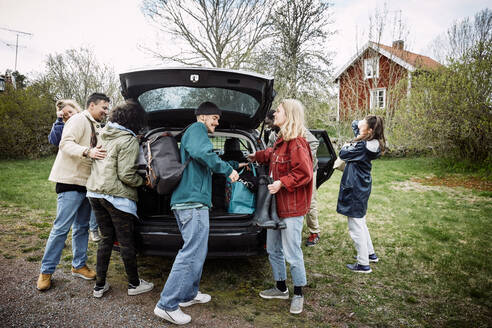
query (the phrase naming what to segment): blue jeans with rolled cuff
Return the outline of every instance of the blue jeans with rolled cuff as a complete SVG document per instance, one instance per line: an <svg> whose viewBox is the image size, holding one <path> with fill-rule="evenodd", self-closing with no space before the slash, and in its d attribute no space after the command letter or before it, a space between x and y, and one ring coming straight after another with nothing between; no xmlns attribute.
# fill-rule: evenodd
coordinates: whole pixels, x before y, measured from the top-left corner
<svg viewBox="0 0 492 328"><path fill-rule="evenodd" d="M173 266L162 291L157 305L161 310L172 311L178 309L179 303L189 301L195 298L198 292L204 263L208 249L209 225L209 209L206 207L180 210L174 210L175 217L184 242L175 259Z"/></svg>
<svg viewBox="0 0 492 328"><path fill-rule="evenodd" d="M90 221L91 208L85 192L71 191L59 193L57 197L57 215L49 235L41 265L41 273L48 274L53 274L59 262L70 228L72 228L72 254L73 252L72 266L77 269L85 266L87 258L89 219Z"/></svg>
<svg viewBox="0 0 492 328"><path fill-rule="evenodd" d="M279 230L267 229L267 252L269 255L269 259L275 281L281 281L286 280L286 260L290 265L290 270L294 286L304 286L307 284L306 275L301 245L302 239L303 217L301 216L281 219L286 223L286 229Z"/></svg>

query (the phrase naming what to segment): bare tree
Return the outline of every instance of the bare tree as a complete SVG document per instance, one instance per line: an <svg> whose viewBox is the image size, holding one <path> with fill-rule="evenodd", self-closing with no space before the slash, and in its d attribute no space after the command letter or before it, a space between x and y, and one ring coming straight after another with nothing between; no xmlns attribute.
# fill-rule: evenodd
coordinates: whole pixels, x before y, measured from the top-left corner
<svg viewBox="0 0 492 328"><path fill-rule="evenodd" d="M388 127L392 125L392 117L400 99L405 95L398 86L399 81L408 77L406 72L400 65L395 62L396 58L407 60L409 56L407 40L409 33L407 26L402 17L401 11L390 11L385 3L382 9L378 8L369 17L369 27L366 34L361 36L365 39L364 45L370 42L370 47L361 56L360 60L346 70L340 78L340 86L343 90L340 101L340 107L346 119L351 120L353 115L365 115L369 113L375 113L385 116ZM357 53L363 51L356 36L356 45ZM381 49L390 54L388 58L381 54ZM392 48L390 52L384 43L388 43ZM380 85L390 86L384 90L380 89ZM378 103L378 97L384 98ZM384 106L378 106L382 102Z"/></svg>
<svg viewBox="0 0 492 328"><path fill-rule="evenodd" d="M162 60L176 62L187 65L209 65L213 67L238 68L249 59L258 44L266 38L269 25L268 20L271 10L269 2L265 0L143 0L142 10L145 15L163 31L170 34L183 43L184 47L175 54L169 44L162 45L158 44L156 50L145 46L144 49Z"/></svg>
<svg viewBox="0 0 492 328"><path fill-rule="evenodd" d="M464 59L472 48L479 51L478 55L482 57L486 55L486 50L492 41L492 10L486 8L475 14L474 19L466 18L459 21L455 21L451 27L446 32L434 39L429 47L432 51L435 58L448 63L452 60L460 60Z"/></svg>
<svg viewBox="0 0 492 328"><path fill-rule="evenodd" d="M89 48L81 48L77 49L70 49L61 54L49 54L46 63L46 73L40 77L50 85L50 93L57 99L67 98L74 99L83 107L89 95L95 92L101 92L106 94L115 102L121 98L119 91L119 82L113 68L107 65L98 63L94 54Z"/></svg>
<svg viewBox="0 0 492 328"><path fill-rule="evenodd" d="M270 69L275 76L278 88L282 96L297 97L302 93L311 93L325 87L329 80L332 53L325 47L329 37L334 33L329 27L332 22L331 18L332 14L330 10L332 4L326 1L318 0L279 0L276 4L272 18L273 34L273 41L263 54L264 59L270 62Z"/></svg>

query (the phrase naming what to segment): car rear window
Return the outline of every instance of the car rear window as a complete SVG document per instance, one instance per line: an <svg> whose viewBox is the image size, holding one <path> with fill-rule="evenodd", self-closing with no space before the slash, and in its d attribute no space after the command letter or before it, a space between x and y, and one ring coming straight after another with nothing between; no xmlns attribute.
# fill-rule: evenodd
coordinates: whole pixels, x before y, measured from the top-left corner
<svg viewBox="0 0 492 328"><path fill-rule="evenodd" d="M140 95L138 99L139 102L147 112L184 109L196 109L203 101L209 101L215 103L221 110L241 113L251 117L256 113L260 104L255 98L245 93L238 91L220 88L202 88L180 87L168 87L150 90Z"/></svg>

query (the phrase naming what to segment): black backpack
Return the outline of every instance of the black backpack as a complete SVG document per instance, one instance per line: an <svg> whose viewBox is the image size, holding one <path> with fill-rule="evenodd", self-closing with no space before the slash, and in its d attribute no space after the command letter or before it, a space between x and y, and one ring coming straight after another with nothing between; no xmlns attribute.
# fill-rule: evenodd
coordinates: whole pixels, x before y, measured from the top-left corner
<svg viewBox="0 0 492 328"><path fill-rule="evenodd" d="M180 153L176 139L184 133L185 129L175 136L168 132L164 132L148 139L142 140L140 147L139 159L138 163L140 172L145 171L146 184L148 188L155 189L157 193L163 195L170 194L176 188L180 181L184 170L191 159L190 157L185 163L181 163Z"/></svg>

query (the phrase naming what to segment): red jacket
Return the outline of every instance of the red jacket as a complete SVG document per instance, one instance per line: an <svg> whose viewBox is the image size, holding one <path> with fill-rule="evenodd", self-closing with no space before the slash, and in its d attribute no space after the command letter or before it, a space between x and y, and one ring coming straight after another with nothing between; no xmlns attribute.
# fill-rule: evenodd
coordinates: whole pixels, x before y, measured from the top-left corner
<svg viewBox="0 0 492 328"><path fill-rule="evenodd" d="M276 195L277 207L277 211L280 218L285 218L305 215L309 210L312 193L312 179L313 175L312 156L309 146L304 137L298 137L285 143L281 137L275 142L274 146L263 151L257 151L254 158L260 163L269 164L270 172L274 180L280 180L283 186Z"/></svg>

